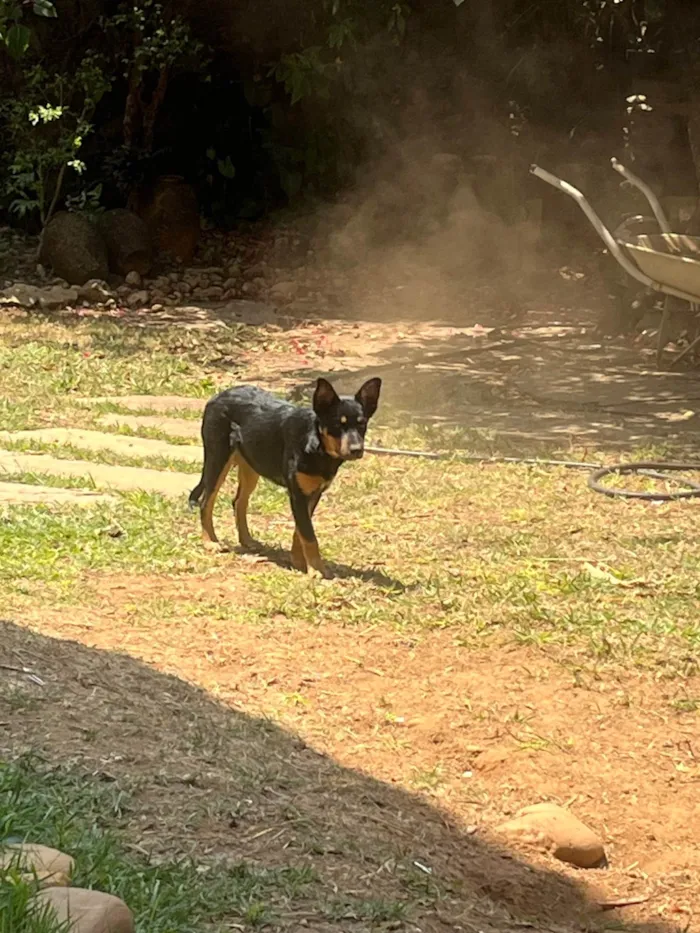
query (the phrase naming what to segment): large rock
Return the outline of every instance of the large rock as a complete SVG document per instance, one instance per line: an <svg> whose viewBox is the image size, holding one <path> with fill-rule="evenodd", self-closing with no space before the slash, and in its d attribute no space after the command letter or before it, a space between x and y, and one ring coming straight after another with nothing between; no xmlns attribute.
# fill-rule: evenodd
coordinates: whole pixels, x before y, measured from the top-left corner
<svg viewBox="0 0 700 933"><path fill-rule="evenodd" d="M184 263L188 263L194 255L200 236L200 220L198 204L194 189L179 176L162 176L151 190L143 189L133 193L129 200L129 205L145 222L153 243L161 250L167 252Z"/></svg>
<svg viewBox="0 0 700 933"><path fill-rule="evenodd" d="M47 888L37 894L34 900L37 907L46 909L47 904L53 911L59 923L64 924L68 922L70 933L134 933L134 922L132 913L124 902L115 896L96 891L76 888Z"/></svg>
<svg viewBox="0 0 700 933"><path fill-rule="evenodd" d="M152 246L149 231L143 220L135 213L127 209L119 208L106 211L97 217L97 225L107 247L109 263L111 271L125 277L130 273L135 272L142 276L147 275L152 265Z"/></svg>
<svg viewBox="0 0 700 933"><path fill-rule="evenodd" d="M74 870L74 861L70 856L56 849L38 844L22 843L9 845L0 851L0 867L15 866L19 872L29 880L37 879L42 885L51 886L68 886Z"/></svg>
<svg viewBox="0 0 700 933"><path fill-rule="evenodd" d="M498 827L498 831L514 839L537 846L551 852L557 858L581 868L603 867L606 863L606 858L603 843L595 833L566 809L550 803L540 803L522 809L515 818Z"/></svg>
<svg viewBox="0 0 700 933"><path fill-rule="evenodd" d="M51 219L44 232L41 260L51 265L56 275L73 285L83 285L90 279L106 280L109 271L107 248L96 226L85 216L77 213L59 212Z"/></svg>

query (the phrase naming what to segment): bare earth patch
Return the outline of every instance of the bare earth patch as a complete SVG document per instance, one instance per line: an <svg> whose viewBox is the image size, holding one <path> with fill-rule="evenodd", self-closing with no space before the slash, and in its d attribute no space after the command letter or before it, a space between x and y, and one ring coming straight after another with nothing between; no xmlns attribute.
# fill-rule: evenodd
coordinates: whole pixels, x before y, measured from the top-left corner
<svg viewBox="0 0 700 933"><path fill-rule="evenodd" d="M699 875L694 814L698 815L697 713L681 705L676 687L647 673L581 677L532 649L467 650L448 632L408 637L381 631L307 626L277 618L258 628L234 621L245 585L245 575L225 573L198 580L186 577L121 578L110 576L93 580L101 605L94 611L58 612L29 610L25 624L46 636L73 639L106 653L104 665L123 665L110 652L124 652L148 666L132 668L133 684L118 686L119 704L105 720L106 707L82 708L76 693L75 671L36 651L16 629L9 643L64 697L60 706L41 702L41 730L60 756L95 753L79 737L90 730L99 747L109 749L108 768L144 779L144 806L153 805L155 759L169 756L154 738L149 704L127 713L122 707L127 695L146 693L153 669L200 687L238 715L278 722L338 767L406 790L439 811L456 834L447 848L425 848L424 829L405 827L398 837L443 877L458 874L462 884L496 897L503 909L571 922L574 903L542 901L542 890L527 884L517 861L469 856L471 844L498 849L503 844L494 833L495 826L523 806L544 799L566 805L604 838L611 868L581 874L534 850L521 851L533 866L585 885L595 903L642 897L649 901L625 909L625 919L679 921L698 909ZM202 615L129 624L130 604L169 599L194 605L204 597L231 606L231 622ZM218 787L236 780L237 762L207 751L205 744L177 765L183 772L201 774ZM260 858L270 850L260 842L273 832L301 843L292 826L251 816L249 850L235 833L235 852ZM200 847L226 851L233 843L229 831L206 822L189 838ZM153 842L176 844L182 813L174 809L169 819L160 809ZM15 741L36 740L36 717L20 717L6 725ZM114 689L96 669L78 676L106 699ZM363 806L354 777L336 800L341 808ZM306 796L303 809L322 823L324 802ZM397 811L386 811L387 826L394 826Z"/></svg>

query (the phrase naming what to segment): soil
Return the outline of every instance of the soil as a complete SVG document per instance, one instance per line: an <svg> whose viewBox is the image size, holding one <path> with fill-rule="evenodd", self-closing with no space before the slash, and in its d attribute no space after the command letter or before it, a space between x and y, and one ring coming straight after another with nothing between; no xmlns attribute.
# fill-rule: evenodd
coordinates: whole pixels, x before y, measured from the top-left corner
<svg viewBox="0 0 700 933"><path fill-rule="evenodd" d="M5 746L39 745L54 760L73 760L138 786L133 844L163 850L191 850L273 863L314 852L313 862L324 877L347 888L358 867L349 840L353 838L368 861L397 845L404 858L425 864L450 892L444 922L503 925L501 913L540 924L598 923L601 904L647 897L644 903L622 908L626 922L686 924L700 905L700 859L695 836L700 815L697 713L679 711L675 686L644 672L597 679L558 666L541 653L523 648L478 653L462 648L448 632L408 638L391 632L294 625L279 617L260 628L203 617L132 627L128 607L141 599L194 600L205 597L233 607L245 582L246 562L238 562L236 570L206 577L103 577L93 580L102 600L96 610L28 612L21 626L7 624L0 640L0 661L27 665L46 682L42 690L23 681L16 688L34 695L37 707L1 721ZM520 808L541 799L566 805L604 839L609 869L579 873L535 849L505 847L495 827ZM377 881L371 868L371 883L357 885L368 892L401 891L400 876ZM200 815L182 838L183 807ZM244 808L231 833L230 808ZM316 851L321 837L328 852Z"/></svg>

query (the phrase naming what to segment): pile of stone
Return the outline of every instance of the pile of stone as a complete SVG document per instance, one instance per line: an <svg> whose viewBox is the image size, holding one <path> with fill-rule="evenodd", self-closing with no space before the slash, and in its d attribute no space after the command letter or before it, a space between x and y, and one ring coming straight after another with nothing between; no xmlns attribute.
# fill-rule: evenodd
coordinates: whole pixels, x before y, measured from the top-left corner
<svg viewBox="0 0 700 933"><path fill-rule="evenodd" d="M69 933L135 933L134 918L127 905L120 898L98 891L72 887L71 882L74 871L74 860L63 852L43 845L24 843L5 845L0 851L0 867L17 869L28 884L37 884L39 888L31 903L39 911L50 911L54 913L58 924L68 924Z"/></svg>

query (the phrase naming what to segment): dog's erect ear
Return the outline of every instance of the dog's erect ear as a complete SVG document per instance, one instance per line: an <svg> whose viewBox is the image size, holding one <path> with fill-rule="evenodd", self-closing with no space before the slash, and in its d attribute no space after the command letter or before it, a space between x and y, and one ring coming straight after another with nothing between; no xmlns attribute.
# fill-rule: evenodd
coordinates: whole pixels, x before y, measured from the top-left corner
<svg viewBox="0 0 700 933"><path fill-rule="evenodd" d="M335 404L339 401L339 397L334 388L328 380L321 377L317 380L317 383L313 398L312 406L315 413L320 415L326 412Z"/></svg>
<svg viewBox="0 0 700 933"><path fill-rule="evenodd" d="M377 410L378 402L381 386L381 378L375 377L364 383L357 393L355 397L362 407L366 418L371 418Z"/></svg>

